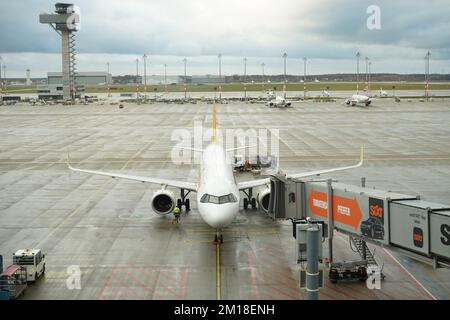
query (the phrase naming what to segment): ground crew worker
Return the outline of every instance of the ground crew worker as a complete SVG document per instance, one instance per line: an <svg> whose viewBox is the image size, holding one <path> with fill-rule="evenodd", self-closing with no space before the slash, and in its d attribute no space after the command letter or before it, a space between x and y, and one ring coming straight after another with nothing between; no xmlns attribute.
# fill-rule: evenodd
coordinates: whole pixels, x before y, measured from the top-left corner
<svg viewBox="0 0 450 320"><path fill-rule="evenodd" d="M175 218L173 222L177 223L178 224L179 222L181 213L179 208L177 207L176 206L173 210L174 218Z"/></svg>

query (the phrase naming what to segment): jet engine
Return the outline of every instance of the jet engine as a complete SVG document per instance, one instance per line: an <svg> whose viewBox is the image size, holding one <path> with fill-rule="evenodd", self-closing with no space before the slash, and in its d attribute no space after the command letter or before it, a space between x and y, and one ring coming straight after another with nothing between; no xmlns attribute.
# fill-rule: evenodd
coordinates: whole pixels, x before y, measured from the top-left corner
<svg viewBox="0 0 450 320"><path fill-rule="evenodd" d="M161 215L165 215L171 213L174 208L176 203L174 195L170 191L166 190L160 190L153 195L151 202L152 209L158 214Z"/></svg>
<svg viewBox="0 0 450 320"><path fill-rule="evenodd" d="M259 208L263 209L263 211L267 213L269 208L270 194L270 188L266 188L257 194L257 200Z"/></svg>

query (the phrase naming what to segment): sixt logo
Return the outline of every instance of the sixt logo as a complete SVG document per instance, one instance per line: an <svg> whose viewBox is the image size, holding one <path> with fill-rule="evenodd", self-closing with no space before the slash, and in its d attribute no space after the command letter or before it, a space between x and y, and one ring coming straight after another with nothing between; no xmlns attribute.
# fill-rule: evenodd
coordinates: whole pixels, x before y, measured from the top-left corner
<svg viewBox="0 0 450 320"><path fill-rule="evenodd" d="M423 248L423 243L424 245L423 238L423 231L421 228L415 227L414 226L413 233L413 241L415 246L419 248Z"/></svg>
<svg viewBox="0 0 450 320"><path fill-rule="evenodd" d="M440 230L441 228L441 233L442 237L440 238L442 243L443 244L448 246L449 244L450 246L450 226L446 224L442 224Z"/></svg>
<svg viewBox="0 0 450 320"><path fill-rule="evenodd" d="M370 216L375 217L383 218L383 208L378 205L371 205L370 208Z"/></svg>

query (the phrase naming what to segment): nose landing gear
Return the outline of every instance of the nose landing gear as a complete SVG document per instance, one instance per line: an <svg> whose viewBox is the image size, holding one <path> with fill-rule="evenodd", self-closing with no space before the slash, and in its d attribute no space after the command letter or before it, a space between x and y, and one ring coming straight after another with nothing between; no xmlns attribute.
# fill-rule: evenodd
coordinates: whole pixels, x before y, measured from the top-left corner
<svg viewBox="0 0 450 320"><path fill-rule="evenodd" d="M214 241L215 244L219 244L217 243L223 244L223 235L219 229L217 229L215 234Z"/></svg>
<svg viewBox="0 0 450 320"><path fill-rule="evenodd" d="M243 200L244 210L247 210L250 205L252 209L256 209L256 200L253 196L253 188L249 188L248 191L248 192L244 190L243 191L246 196Z"/></svg>

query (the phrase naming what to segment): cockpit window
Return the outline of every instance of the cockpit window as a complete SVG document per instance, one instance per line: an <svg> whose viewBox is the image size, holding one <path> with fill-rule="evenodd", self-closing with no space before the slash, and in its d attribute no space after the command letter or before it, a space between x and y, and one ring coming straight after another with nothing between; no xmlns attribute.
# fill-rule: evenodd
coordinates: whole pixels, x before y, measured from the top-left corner
<svg viewBox="0 0 450 320"><path fill-rule="evenodd" d="M219 197L219 202L220 204L225 203L232 203L237 202L237 201L236 197L232 194L228 194L230 195L227 195Z"/></svg>
<svg viewBox="0 0 450 320"><path fill-rule="evenodd" d="M219 204L232 203L237 202L237 198L232 194L230 194L222 196L215 196L207 194L205 194L201 197L200 202L203 203L208 203Z"/></svg>
<svg viewBox="0 0 450 320"><path fill-rule="evenodd" d="M219 204L219 197L210 195L209 198L209 203L218 204Z"/></svg>
<svg viewBox="0 0 450 320"><path fill-rule="evenodd" d="M207 194L205 194L201 197L200 202L203 203L208 203L209 201L209 195Z"/></svg>

